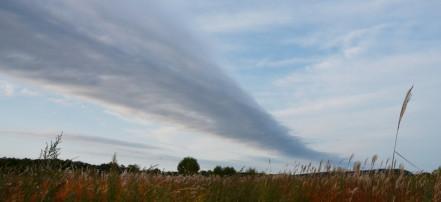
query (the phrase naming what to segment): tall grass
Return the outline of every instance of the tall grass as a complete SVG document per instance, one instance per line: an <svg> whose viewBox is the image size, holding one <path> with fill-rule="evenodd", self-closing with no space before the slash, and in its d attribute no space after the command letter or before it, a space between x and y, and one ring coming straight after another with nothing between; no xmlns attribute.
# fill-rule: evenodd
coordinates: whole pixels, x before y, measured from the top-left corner
<svg viewBox="0 0 441 202"><path fill-rule="evenodd" d="M441 201L441 170L431 173L410 175L406 173L402 166L399 173L392 175L385 171L388 164L382 169L373 169L377 157L373 157L371 170L365 171L361 170L362 162L355 162L352 169L332 166L328 163L321 165L317 168L311 165L296 165L298 170L276 174L260 175L245 175L239 174L222 177L214 175L206 176L201 175L185 176L174 176L162 174L150 174L146 172L116 172L100 173L92 170L60 169L50 169L35 167L19 173L2 170L0 180L0 201Z"/></svg>
<svg viewBox="0 0 441 202"><path fill-rule="evenodd" d="M404 115L405 111L407 107L407 105L411 98L412 94L411 92L414 86L412 84L412 86L407 92L403 102L399 118L397 126L395 141L393 154L392 159L392 163L391 168L394 169L395 167L395 160L396 148L397 143L398 135L399 130L401 121ZM398 153L403 159L405 157L403 157ZM406 160L407 162L407 159Z"/></svg>

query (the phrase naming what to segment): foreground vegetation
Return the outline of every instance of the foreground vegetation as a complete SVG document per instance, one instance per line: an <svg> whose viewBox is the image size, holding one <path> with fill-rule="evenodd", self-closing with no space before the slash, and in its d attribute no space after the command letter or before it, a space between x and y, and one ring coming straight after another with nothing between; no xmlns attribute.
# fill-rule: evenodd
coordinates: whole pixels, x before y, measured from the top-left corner
<svg viewBox="0 0 441 202"><path fill-rule="evenodd" d="M71 167L66 166L66 161L45 160L28 167L24 170L18 170L10 166L1 166L0 187L0 201L441 201L441 170L423 174L409 174L402 169L395 173L384 169L378 170L372 169L368 172L360 170L360 163L355 163L354 168L350 170L334 167L328 164L315 168L310 165L305 166L298 165L292 173L271 174L246 174L240 171L232 175L201 174L187 175L174 175L170 173L153 172L149 169L145 170L135 171L128 169L121 170L114 158L108 171L103 171L93 168L75 168L75 163Z"/></svg>

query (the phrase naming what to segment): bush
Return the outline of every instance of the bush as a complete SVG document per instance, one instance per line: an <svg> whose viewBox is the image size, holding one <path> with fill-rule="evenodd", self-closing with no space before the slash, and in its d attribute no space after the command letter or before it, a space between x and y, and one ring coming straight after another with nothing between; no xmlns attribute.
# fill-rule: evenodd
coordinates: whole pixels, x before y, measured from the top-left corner
<svg viewBox="0 0 441 202"><path fill-rule="evenodd" d="M258 173L255 168L248 168L245 173L247 175L254 175L258 174Z"/></svg>
<svg viewBox="0 0 441 202"><path fill-rule="evenodd" d="M126 171L128 172L132 172L136 173L140 172L140 166L136 164L131 164L127 166Z"/></svg>
<svg viewBox="0 0 441 202"><path fill-rule="evenodd" d="M215 175L224 176L230 176L236 174L236 170L232 167L223 167L223 168L220 166L216 166L213 171L213 172Z"/></svg>

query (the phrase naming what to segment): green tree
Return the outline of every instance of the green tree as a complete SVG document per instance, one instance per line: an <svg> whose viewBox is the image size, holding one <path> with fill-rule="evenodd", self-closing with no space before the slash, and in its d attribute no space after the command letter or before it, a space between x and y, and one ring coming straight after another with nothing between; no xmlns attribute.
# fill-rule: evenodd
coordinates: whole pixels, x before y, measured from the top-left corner
<svg viewBox="0 0 441 202"><path fill-rule="evenodd" d="M200 167L196 159L192 157L186 157L182 160L181 160L177 167L178 172L181 174L188 175L195 174L199 171Z"/></svg>
<svg viewBox="0 0 441 202"><path fill-rule="evenodd" d="M213 173L216 175L222 176L223 174L223 170L221 166L217 166L213 169Z"/></svg>
<svg viewBox="0 0 441 202"><path fill-rule="evenodd" d="M127 166L126 171L131 172L137 173L140 172L140 166L136 164L131 164Z"/></svg>
<svg viewBox="0 0 441 202"><path fill-rule="evenodd" d="M229 176L236 174L236 169L235 171L234 167L224 167L223 170L223 174Z"/></svg>
<svg viewBox="0 0 441 202"><path fill-rule="evenodd" d="M236 170L232 167L226 167L216 166L213 171L213 172L215 175L224 176L230 176L236 174Z"/></svg>

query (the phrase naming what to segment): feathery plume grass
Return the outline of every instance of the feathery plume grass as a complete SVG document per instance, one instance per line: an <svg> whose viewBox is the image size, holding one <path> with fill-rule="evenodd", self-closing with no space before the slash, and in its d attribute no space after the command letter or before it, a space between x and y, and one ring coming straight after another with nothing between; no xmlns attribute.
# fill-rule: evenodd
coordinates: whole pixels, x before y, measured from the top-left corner
<svg viewBox="0 0 441 202"><path fill-rule="evenodd" d="M395 141L393 154L392 158L392 162L391 169L394 169L395 167L395 157L397 141L398 134L400 126L401 121L407 107L407 105L411 98L412 94L411 92L414 86L412 84L412 87L408 90L402 105L402 108L400 114L397 128L396 132L396 136Z"/></svg>

